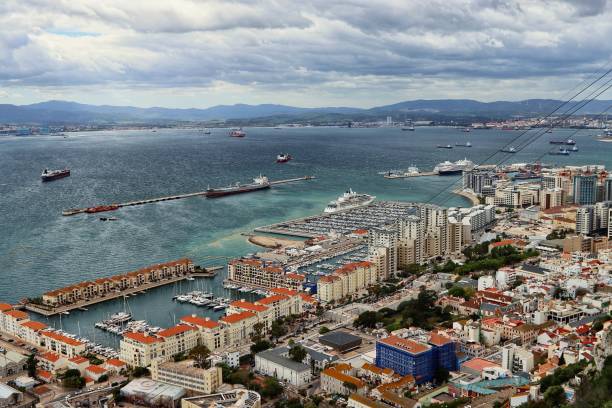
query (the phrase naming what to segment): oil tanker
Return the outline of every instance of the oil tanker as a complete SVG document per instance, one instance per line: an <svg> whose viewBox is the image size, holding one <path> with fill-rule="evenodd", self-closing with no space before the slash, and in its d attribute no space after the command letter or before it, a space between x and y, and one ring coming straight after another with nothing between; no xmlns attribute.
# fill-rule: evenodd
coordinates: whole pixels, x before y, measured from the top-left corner
<svg viewBox="0 0 612 408"><path fill-rule="evenodd" d="M70 176L70 169L65 168L67 169L59 170L52 170L44 169L41 175L42 182L46 182L51 181Z"/></svg>
<svg viewBox="0 0 612 408"><path fill-rule="evenodd" d="M208 188L206 191L206 198L215 198L224 196L244 193L256 191L264 189L270 188L270 183L267 177L261 175L253 180L253 183L247 184L242 184L238 183L226 187L216 188Z"/></svg>

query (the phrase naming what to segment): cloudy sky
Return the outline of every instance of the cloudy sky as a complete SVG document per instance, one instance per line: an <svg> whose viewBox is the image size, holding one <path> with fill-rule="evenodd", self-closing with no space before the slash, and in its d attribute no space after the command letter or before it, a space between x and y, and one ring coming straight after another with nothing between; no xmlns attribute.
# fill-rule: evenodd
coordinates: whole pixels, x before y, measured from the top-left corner
<svg viewBox="0 0 612 408"><path fill-rule="evenodd" d="M0 103L24 104L51 99L71 100L85 103L180 107L206 107L218 104L247 103L279 103L300 106L349 106L370 107L409 99L468 98L483 100L516 100L533 97L558 98L607 63L612 47L612 3L605 0L243 0L228 1L186 0L0 0Z"/></svg>

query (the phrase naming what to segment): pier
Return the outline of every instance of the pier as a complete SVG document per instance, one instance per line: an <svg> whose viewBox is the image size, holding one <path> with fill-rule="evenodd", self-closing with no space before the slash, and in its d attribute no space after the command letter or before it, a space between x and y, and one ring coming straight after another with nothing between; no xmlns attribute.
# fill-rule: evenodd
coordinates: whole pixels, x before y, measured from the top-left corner
<svg viewBox="0 0 612 408"><path fill-rule="evenodd" d="M199 196L207 197L207 191L196 192L155 198L132 201L124 203L111 204L116 209L127 207L167 201L169 201ZM274 186L284 184L295 182L315 179L315 176L304 176L302 177L280 180L278 180L269 182L270 186ZM88 208L76 208L63 211L63 216L70 216L83 213L86 213Z"/></svg>
<svg viewBox="0 0 612 408"><path fill-rule="evenodd" d="M401 174L386 174L385 173L384 178L390 179L407 178L416 177L435 176L439 173L432 171L429 172L427 172L409 173L409 172Z"/></svg>

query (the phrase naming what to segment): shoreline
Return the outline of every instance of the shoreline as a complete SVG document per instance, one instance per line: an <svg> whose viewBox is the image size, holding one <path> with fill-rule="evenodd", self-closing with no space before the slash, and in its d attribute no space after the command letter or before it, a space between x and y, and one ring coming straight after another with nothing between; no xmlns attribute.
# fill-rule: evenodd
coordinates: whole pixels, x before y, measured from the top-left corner
<svg viewBox="0 0 612 408"><path fill-rule="evenodd" d="M255 245L265 248L270 249L278 249L288 247L293 247L301 249L305 247L304 241L286 239L266 236L261 235L257 235L249 234L248 237L248 242Z"/></svg>
<svg viewBox="0 0 612 408"><path fill-rule="evenodd" d="M473 193L468 192L463 190L457 189L452 192L469 200L470 200L473 206L479 205L480 203L478 196Z"/></svg>

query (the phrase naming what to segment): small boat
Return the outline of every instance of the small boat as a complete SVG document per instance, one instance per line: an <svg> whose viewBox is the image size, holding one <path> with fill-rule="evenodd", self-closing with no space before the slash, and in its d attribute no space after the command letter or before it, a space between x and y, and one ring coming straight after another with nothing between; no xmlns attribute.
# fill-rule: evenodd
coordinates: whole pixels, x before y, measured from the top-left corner
<svg viewBox="0 0 612 408"><path fill-rule="evenodd" d="M472 145L469 141L464 144L458 143L455 144L455 146L460 147L472 147Z"/></svg>
<svg viewBox="0 0 612 408"><path fill-rule="evenodd" d="M568 150L564 148L561 148L557 151L552 150L554 151L549 152L550 155L562 155L566 156L570 154Z"/></svg>
<svg viewBox="0 0 612 408"><path fill-rule="evenodd" d="M400 130L405 131L415 131L415 127L412 125L408 125L410 126L405 126Z"/></svg>
<svg viewBox="0 0 612 408"><path fill-rule="evenodd" d="M229 134L230 137L233 137L242 138L246 136L246 132L244 132L242 128L238 128L240 129L232 129Z"/></svg>
<svg viewBox="0 0 612 408"><path fill-rule="evenodd" d="M515 153L517 152L515 148L511 146L511 147L499 150L501 151L499 152L510 153Z"/></svg>
<svg viewBox="0 0 612 408"><path fill-rule="evenodd" d="M453 147L449 144L445 145L437 145L437 148L452 149Z"/></svg>
<svg viewBox="0 0 612 408"><path fill-rule="evenodd" d="M293 157L289 154L287 153L283 153L278 155L277 154L276 163L285 163L291 160L292 158Z"/></svg>
<svg viewBox="0 0 612 408"><path fill-rule="evenodd" d="M204 134L209 135L211 134L211 131L208 129L204 129Z"/></svg>
<svg viewBox="0 0 612 408"><path fill-rule="evenodd" d="M472 128L471 127L467 127L465 128L461 131L466 132L468 133L471 132Z"/></svg>
<svg viewBox="0 0 612 408"><path fill-rule="evenodd" d="M575 145L574 144L570 150L572 152L578 152L579 150L579 148Z"/></svg>

